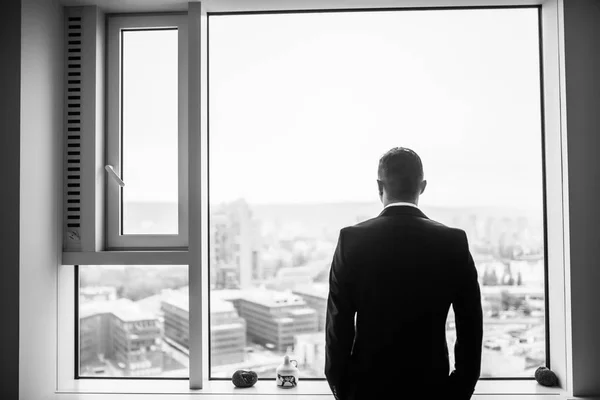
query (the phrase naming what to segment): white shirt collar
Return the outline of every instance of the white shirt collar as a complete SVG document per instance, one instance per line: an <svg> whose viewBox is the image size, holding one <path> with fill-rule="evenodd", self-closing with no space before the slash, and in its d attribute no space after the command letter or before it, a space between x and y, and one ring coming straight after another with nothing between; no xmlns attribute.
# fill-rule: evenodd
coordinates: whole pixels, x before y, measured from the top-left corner
<svg viewBox="0 0 600 400"><path fill-rule="evenodd" d="M395 203L391 203L384 207L384 210L389 207L396 206L408 206L413 207L418 209L418 206L412 203L408 202L393 202Z"/></svg>

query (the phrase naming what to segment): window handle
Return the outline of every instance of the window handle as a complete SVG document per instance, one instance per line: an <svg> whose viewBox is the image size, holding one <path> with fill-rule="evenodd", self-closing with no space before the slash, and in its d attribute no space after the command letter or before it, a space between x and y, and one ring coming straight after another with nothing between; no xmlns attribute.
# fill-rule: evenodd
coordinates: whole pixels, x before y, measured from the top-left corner
<svg viewBox="0 0 600 400"><path fill-rule="evenodd" d="M112 165L106 165L105 168L111 178L115 180L120 187L124 187L125 185L125 183L123 181L115 171Z"/></svg>

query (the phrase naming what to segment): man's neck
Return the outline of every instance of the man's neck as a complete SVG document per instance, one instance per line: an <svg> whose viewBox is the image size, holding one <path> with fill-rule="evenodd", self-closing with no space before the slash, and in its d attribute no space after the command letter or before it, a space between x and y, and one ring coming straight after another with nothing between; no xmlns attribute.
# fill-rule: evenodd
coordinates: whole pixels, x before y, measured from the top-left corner
<svg viewBox="0 0 600 400"><path fill-rule="evenodd" d="M418 201L416 200L390 200L383 203L385 209L389 206L403 206L401 205L407 206L411 206L418 207Z"/></svg>

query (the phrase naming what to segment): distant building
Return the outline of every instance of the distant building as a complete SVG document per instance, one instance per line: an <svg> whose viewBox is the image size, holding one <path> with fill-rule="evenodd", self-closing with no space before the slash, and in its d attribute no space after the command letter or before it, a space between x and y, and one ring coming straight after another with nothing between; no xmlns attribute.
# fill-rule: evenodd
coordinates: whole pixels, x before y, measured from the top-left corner
<svg viewBox="0 0 600 400"><path fill-rule="evenodd" d="M252 219L252 213L247 203L243 199L217 207L211 211L210 220L210 262L211 282L216 289L231 288L246 288L250 286L253 277L262 277L259 267L257 223Z"/></svg>
<svg viewBox="0 0 600 400"><path fill-rule="evenodd" d="M111 286L84 286L86 287L81 287L79 291L80 295L80 302L103 301L113 301L117 299L117 295L116 288Z"/></svg>
<svg viewBox="0 0 600 400"><path fill-rule="evenodd" d="M299 287L293 290L293 293L302 297L309 307L313 309L317 312L318 320L318 331L325 331L325 325L327 309L327 302L329 286L327 283L315 283L310 285Z"/></svg>
<svg viewBox="0 0 600 400"><path fill-rule="evenodd" d="M298 287L305 287L311 285L320 276L329 272L331 261L327 259L322 259L309 262L302 266L280 268L272 279L264 281L265 286L269 289L278 290L294 290Z"/></svg>
<svg viewBox="0 0 600 400"><path fill-rule="evenodd" d="M158 319L154 316L141 311L130 299L119 299L119 300L82 304L80 308L80 357L83 364L105 359L112 360L125 376L144 376L161 374L163 368L163 354L161 350L161 338L162 334Z"/></svg>
<svg viewBox="0 0 600 400"><path fill-rule="evenodd" d="M210 345L211 351L211 364L214 366L237 363L245 361L244 349L246 345L246 321L239 316L234 306L231 302L223 301L211 301L210 323L211 339Z"/></svg>
<svg viewBox="0 0 600 400"><path fill-rule="evenodd" d="M109 350L110 334L109 327L111 317L109 313L86 313L82 304L80 313L79 344L79 357L81 366L92 365L102 361Z"/></svg>
<svg viewBox="0 0 600 400"><path fill-rule="evenodd" d="M233 304L229 302L216 299L211 301L210 322L211 340L210 344L211 354L211 364L215 366L243 362L245 357L244 350L246 343L246 325L244 319L240 318ZM164 315L165 337L189 349L189 308L188 295L180 291L171 291L170 293L166 293L162 301L162 310Z"/></svg>
<svg viewBox="0 0 600 400"><path fill-rule="evenodd" d="M294 356L301 367L305 370L310 370L314 373L317 372L316 377L322 377L325 364L325 336L324 332L299 335L295 337Z"/></svg>
<svg viewBox="0 0 600 400"><path fill-rule="evenodd" d="M288 347L294 347L294 336L301 334L318 332L318 316L316 311L308 306L302 298L289 292L279 292L267 290L257 290L249 292L244 292L244 296L238 300L240 316L246 320L248 337L255 342L270 346L279 351L286 351Z"/></svg>
<svg viewBox="0 0 600 400"><path fill-rule="evenodd" d="M189 298L185 293L174 291L167 292L165 291L161 300L161 311L163 315L165 339L169 339L186 348L189 349Z"/></svg>

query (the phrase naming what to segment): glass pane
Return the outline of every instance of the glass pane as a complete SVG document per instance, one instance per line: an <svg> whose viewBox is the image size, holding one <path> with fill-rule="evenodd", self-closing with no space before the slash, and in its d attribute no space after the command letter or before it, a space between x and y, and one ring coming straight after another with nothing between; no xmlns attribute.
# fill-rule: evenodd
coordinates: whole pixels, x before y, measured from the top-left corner
<svg viewBox="0 0 600 400"><path fill-rule="evenodd" d="M188 266L81 266L79 289L79 319L80 377L189 377L188 281Z"/></svg>
<svg viewBox="0 0 600 400"><path fill-rule="evenodd" d="M168 30L139 30L122 32L122 178L126 184L122 191L122 234L178 234L178 31L174 29Z"/></svg>
<svg viewBox="0 0 600 400"><path fill-rule="evenodd" d="M340 228L377 216L381 210L376 183L378 160L390 147L412 147L422 158L428 185L419 207L432 219L466 230L479 273L486 319L482 377L532 377L535 369L545 363L544 246L538 17L537 9L464 10L365 12L210 16L209 180L210 278L212 305L229 303L229 321L240 327L245 320L246 344L232 341L229 349L236 357L212 359L211 377L229 377L236 368L251 368L269 380L286 352L298 361L302 377L324 377L324 324L330 264ZM452 313L448 318L448 340L452 352L454 323ZM212 339L213 350L225 346Z"/></svg>

